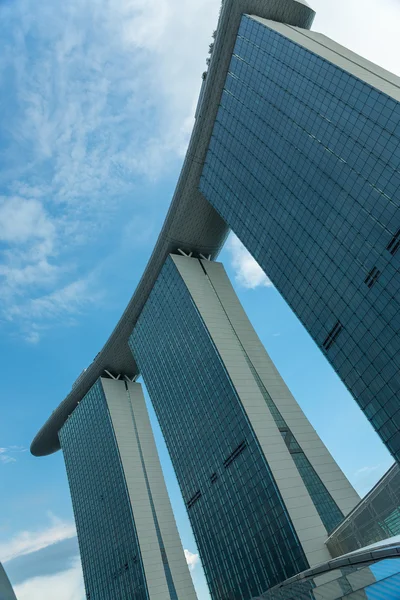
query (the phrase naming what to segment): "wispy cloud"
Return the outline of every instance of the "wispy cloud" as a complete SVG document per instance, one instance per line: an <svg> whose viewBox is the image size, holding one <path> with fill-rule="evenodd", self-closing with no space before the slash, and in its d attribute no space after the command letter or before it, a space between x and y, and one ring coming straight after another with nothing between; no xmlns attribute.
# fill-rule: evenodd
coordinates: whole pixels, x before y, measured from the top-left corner
<svg viewBox="0 0 400 600"><path fill-rule="evenodd" d="M35 297L27 297L4 309L3 313L6 320L10 323L18 322L20 333L27 343L33 345L38 344L43 334L53 323L61 321L65 324L71 325L76 323L76 317L84 313L89 306L96 303L101 299L102 295L98 288L98 284L93 273L85 279L79 279L57 289L53 292Z"/></svg>
<svg viewBox="0 0 400 600"><path fill-rule="evenodd" d="M387 471L393 463L390 457L388 460L378 464L366 465L356 470L353 475L353 479L354 485L358 492L362 497L370 491Z"/></svg>
<svg viewBox="0 0 400 600"><path fill-rule="evenodd" d="M0 70L0 84L8 90L0 119L3 136L0 145L2 168L0 175L0 315L17 325L22 322L23 335L30 344L37 343L48 324L67 323L71 312L80 313L93 299L81 282L94 273L101 257L113 250L108 233L118 242L117 225L140 211L146 215L147 207L139 191L144 182L164 176L185 151L193 120L193 114L210 36L217 17L218 5L214 0L197 0L184 4L177 0L159 0L156 4L138 0L100 0L95 3L83 0L55 4L51 1L22 0L17 3L6 3L1 9L0 32L4 47ZM36 329L27 332L25 314L32 314ZM80 293L71 304L62 300L73 290Z"/></svg>
<svg viewBox="0 0 400 600"><path fill-rule="evenodd" d="M21 556L32 553L63 540L71 538L76 536L76 532L75 523L64 521L50 513L49 516L50 523L46 528L35 531L23 531L18 533L10 539L4 541L0 541L0 562L5 563Z"/></svg>
<svg viewBox="0 0 400 600"><path fill-rule="evenodd" d="M24 316L30 319L43 319L45 316L55 318L60 316L60 314L66 315L71 314L75 314L81 310L85 304L92 302L96 293L90 287L89 280L77 280L47 295L31 299L21 306L16 306L10 309L7 314L11 318L18 316Z"/></svg>
<svg viewBox="0 0 400 600"><path fill-rule="evenodd" d="M84 600L85 596L81 564L78 556L72 563L71 567L57 574L32 578L25 581L21 584L15 586L15 592L18 600Z"/></svg>
<svg viewBox="0 0 400 600"><path fill-rule="evenodd" d="M200 562L199 554L190 552L189 550L185 549L184 551L186 559L186 561L188 565L190 570L193 571L198 563Z"/></svg>
<svg viewBox="0 0 400 600"><path fill-rule="evenodd" d="M5 562L11 576L15 577L18 570L16 582L15 591L19 600L54 600L84 600L84 591L82 569L79 556L71 555L70 542L58 543L75 537L76 532L72 523L64 522L51 515L52 525L42 531L28 532L22 532L7 542L0 545L0 561ZM189 568L192 572L200 562L199 555L186 549L184 551ZM48 564L49 568L42 564L44 558L49 556L43 552L49 552L52 546L56 559L53 564ZM28 565L29 578L19 571L24 570L23 556L30 555L31 561ZM66 569L55 573L51 572L55 566L59 566L63 558ZM31 577L35 570L40 572L35 576Z"/></svg>
<svg viewBox="0 0 400 600"><path fill-rule="evenodd" d="M79 555L79 549L77 537L73 537L51 545L34 552L20 556L6 563L7 574L14 585L20 584L30 579L48 576L57 574L70 568L73 562Z"/></svg>
<svg viewBox="0 0 400 600"><path fill-rule="evenodd" d="M39 331L35 330L28 332L25 336L25 341L29 344L35 345L39 343L40 339L40 335Z"/></svg>
<svg viewBox="0 0 400 600"><path fill-rule="evenodd" d="M272 287L272 284L261 268L246 249L237 237L232 233L229 239L228 238L227 247L231 255L232 265L235 271L235 276L238 283L245 288L254 289L261 286L266 287Z"/></svg>
<svg viewBox="0 0 400 600"><path fill-rule="evenodd" d="M377 464L379 465L369 466L365 466L357 470L354 474L354 478L359 478L368 476L377 471L380 469L381 465Z"/></svg>
<svg viewBox="0 0 400 600"><path fill-rule="evenodd" d="M3 448L0 448L0 462L4 464L8 464L11 463L16 462L16 458L11 456L7 453L7 449Z"/></svg>
<svg viewBox="0 0 400 600"><path fill-rule="evenodd" d="M6 305L26 290L42 285L54 284L57 278L57 268L52 262L55 252L56 228L41 202L36 199L29 199L16 196L0 196L0 297Z"/></svg>
<svg viewBox="0 0 400 600"><path fill-rule="evenodd" d="M0 448L0 463L7 464L13 463L17 462L17 454L23 453L27 451L24 447L16 446L11 446L7 448Z"/></svg>
<svg viewBox="0 0 400 600"><path fill-rule="evenodd" d="M54 233L54 228L47 216L41 203L35 199L28 200L23 198L15 197L9 197L7 198L0 198L0 241L4 241L14 243L18 242L25 243L31 239L52 240Z"/></svg>

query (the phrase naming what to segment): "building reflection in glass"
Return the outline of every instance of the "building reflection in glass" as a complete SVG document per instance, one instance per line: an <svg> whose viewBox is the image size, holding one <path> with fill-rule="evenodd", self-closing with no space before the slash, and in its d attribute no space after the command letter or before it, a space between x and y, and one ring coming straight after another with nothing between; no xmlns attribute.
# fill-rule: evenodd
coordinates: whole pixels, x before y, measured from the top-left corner
<svg viewBox="0 0 400 600"><path fill-rule="evenodd" d="M337 561L332 561L328 564L303 573L268 591L254 600L363 600L400 600L400 546L394 546L384 550L384 554L392 554L387 558L378 558L382 550L365 552L358 556L344 557ZM336 564L343 564L347 560L356 563L334 568ZM371 561L367 559L373 557Z"/></svg>

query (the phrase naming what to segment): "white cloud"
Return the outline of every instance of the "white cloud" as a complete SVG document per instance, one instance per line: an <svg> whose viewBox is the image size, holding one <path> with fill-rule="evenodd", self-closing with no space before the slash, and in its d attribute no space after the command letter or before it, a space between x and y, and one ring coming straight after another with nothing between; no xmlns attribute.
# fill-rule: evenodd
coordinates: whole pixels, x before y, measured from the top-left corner
<svg viewBox="0 0 400 600"><path fill-rule="evenodd" d="M359 469L354 473L354 477L356 477L356 478L369 476L372 472L373 473L379 469L381 465L377 465L373 466L366 466Z"/></svg>
<svg viewBox="0 0 400 600"><path fill-rule="evenodd" d="M172 159L186 148L211 34L217 20L218 4L213 0L194 0L190 3L183 3L178 0L160 0L151 3L140 0L100 0L96 3L74 0L55 9L50 0L45 1L39 6L31 0L24 0L22 16L24 36L15 34L10 59L18 78L18 103L20 114L14 131L18 141L30 154L35 166L51 161L46 180L32 186L36 191L43 186L55 202L74 207L82 215L94 208L98 211L109 208L122 189L131 190L133 174L142 173L155 179L167 170ZM41 58L33 64L25 58L26 37L29 33L37 38L36 49ZM20 185L27 186L21 177ZM87 26L91 21L96 27Z"/></svg>
<svg viewBox="0 0 400 600"><path fill-rule="evenodd" d="M313 0L312 6L317 13L313 29L320 31L359 54L400 76L399 63L397 59L400 49L398 34L398 25L400 18L400 3L396 0L337 0L333 3L322 0Z"/></svg>
<svg viewBox="0 0 400 600"><path fill-rule="evenodd" d="M261 268L253 258L240 241L233 233L228 240L227 247L231 255L232 265L235 271L235 276L238 283L245 288L254 289L260 286L267 287L272 287L272 284Z"/></svg>
<svg viewBox="0 0 400 600"><path fill-rule="evenodd" d="M0 315L20 325L27 343L37 343L47 324L64 323L72 311L62 312L69 305L63 301L68 291L78 287L81 300L71 304L80 310L86 307L85 298L93 301L89 290L81 285L83 256L93 255L85 265L85 273L93 273L98 263L92 250L105 235L111 223L121 221L121 214L134 214L147 209L146 203L135 189L143 177L154 180L169 172L171 165L186 149L209 42L217 18L218 4L213 0L195 0L183 4L178 0L161 0L151 3L140 0L73 0L55 5L52 1L21 0L3 7L0 34L5 43L2 58L3 74L10 73L10 82L3 80L11 106L0 114L2 170L0 174L0 241L6 247L0 247ZM29 331L27 314L41 313L35 332Z"/></svg>
<svg viewBox="0 0 400 600"><path fill-rule="evenodd" d="M7 464L11 463L16 462L16 461L15 457L10 456L7 449L5 448L0 448L0 463Z"/></svg>
<svg viewBox="0 0 400 600"><path fill-rule="evenodd" d="M151 71L145 79L150 93L163 93L164 104L161 108L161 141L158 135L153 137L154 149L160 148L164 161L169 150L181 154L185 151L189 135L192 129L193 117L201 82L201 74L206 68L205 62L212 33L216 26L219 7L219 3L214 0L193 0L189 3L183 3L178 0L161 0L151 3L141 0L122 1L129 16L125 26L125 40L128 47L144 50L146 56L151 62Z"/></svg>
<svg viewBox="0 0 400 600"><path fill-rule="evenodd" d="M73 562L71 568L62 572L52 575L33 578L26 581L19 585L16 585L14 590L18 600L84 600L85 594L82 573L82 569L78 556Z"/></svg>
<svg viewBox="0 0 400 600"><path fill-rule="evenodd" d="M198 563L200 562L199 554L195 554L186 549L184 551L187 564L188 564L190 570L193 571Z"/></svg>
<svg viewBox="0 0 400 600"><path fill-rule="evenodd" d="M17 462L17 457L16 459L15 455L23 452L26 452L26 449L22 447L18 446L11 446L7 448L0 448L0 463L7 464Z"/></svg>
<svg viewBox="0 0 400 600"><path fill-rule="evenodd" d="M16 196L5 197L3 195L0 199L0 241L3 245L3 249L0 253L0 296L4 303L11 302L26 289L34 286L54 283L57 276L57 267L50 262L55 254L56 228L52 219L46 211L42 203L36 199L29 199Z"/></svg>
<svg viewBox="0 0 400 600"><path fill-rule="evenodd" d="M0 198L0 241L4 241L14 243L22 242L23 243L33 238L40 238L46 240L52 239L54 235L54 227L46 214L42 203L35 199L28 200L23 198L15 197Z"/></svg>
<svg viewBox="0 0 400 600"><path fill-rule="evenodd" d="M15 586L15 592L19 600L76 600L84 599L84 588L81 563L79 557L75 557L70 568L55 574L35 577L27 580L20 584ZM54 525L43 532L23 532L10 541L6 551L0 543L0 560L6 562L15 558L41 549L62 540L76 535L72 524L65 523L52 517ZM199 556L185 549L185 557L190 570L192 571L200 561Z"/></svg>
<svg viewBox="0 0 400 600"><path fill-rule="evenodd" d="M83 313L89 306L99 302L103 296L98 289L98 283L94 273L86 278L74 281L65 286L58 289L51 293L23 299L2 310L5 318L9 323L18 322L23 337L28 344L35 345L39 343L43 334L53 323L62 322L66 325L75 325L77 316Z"/></svg>
<svg viewBox="0 0 400 600"><path fill-rule="evenodd" d="M61 315L74 314L78 313L84 306L93 301L98 297L95 291L90 289L90 280L77 280L60 289L50 294L32 299L23 306L10 311L11 315L19 314L23 311L25 315L35 319L40 319L46 317L56 318ZM33 335L39 332L34 331Z"/></svg>
<svg viewBox="0 0 400 600"><path fill-rule="evenodd" d="M38 344L41 338L39 332L35 330L28 332L25 336L25 341L29 344L35 345Z"/></svg>
<svg viewBox="0 0 400 600"><path fill-rule="evenodd" d="M39 331L26 333L27 325L23 318L25 308L33 301L32 309L60 297L68 286L82 279L95 268L94 247L106 234L110 223L148 208L139 189L144 177L153 180L165 175L185 151L193 122L193 115L212 32L216 25L219 3L214 0L157 0L150 2L143 0L72 0L66 3L55 3L51 0L21 0L3 6L0 33L4 47L0 69L1 85L7 86L6 105L0 116L2 135L0 186L4 208L0 210L0 239L10 247L0 252L0 317L15 307L14 322L21 321L24 337L30 343L38 343ZM395 64L397 54L388 48L395 43L396 9L392 0L382 0L379 6L379 43L371 44L369 34L376 27L371 17L379 3L373 0L339 0L338 15L349 13L351 18L335 22L333 9L321 0L316 0L319 28L348 43L354 39L362 51L361 37L377 59L387 57ZM269 281L248 255L235 248L238 281L246 287L269 286ZM51 324L68 322L68 314L52 310L42 320ZM362 19L363 25L355 34L354 23ZM82 294L79 311L87 307ZM90 254L92 259L83 266L83 258ZM366 2L370 10L359 10Z"/></svg>
<svg viewBox="0 0 400 600"><path fill-rule="evenodd" d="M76 536L76 532L75 523L64 521L49 513L50 525L44 529L36 531L24 531L20 532L10 539L4 541L0 541L0 562L4 563L18 557L35 552L56 543Z"/></svg>

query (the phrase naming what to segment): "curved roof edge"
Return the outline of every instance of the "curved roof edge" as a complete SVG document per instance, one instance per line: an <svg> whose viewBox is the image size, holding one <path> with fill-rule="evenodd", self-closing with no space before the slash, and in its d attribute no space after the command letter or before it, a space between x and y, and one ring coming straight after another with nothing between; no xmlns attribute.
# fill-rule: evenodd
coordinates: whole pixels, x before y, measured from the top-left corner
<svg viewBox="0 0 400 600"><path fill-rule="evenodd" d="M214 259L221 250L229 231L226 224L199 191L199 182L214 124L242 14L251 14L291 25L310 29L316 13L302 0L223 0L212 58L202 91L201 102L197 110L195 123L182 169L170 207L152 254L140 281L122 316L102 349L91 364L76 381L72 390L52 414L31 443L31 453L36 456L47 455L60 450L58 431L79 402L105 370L132 377L139 372L128 346L128 339L162 267L168 255L180 249L210 255Z"/></svg>
<svg viewBox="0 0 400 600"><path fill-rule="evenodd" d="M285 589L294 583L314 577L321 576L337 569L341 569L351 566L359 566L366 562L367 564L388 558L400 559L400 543L398 538L389 538L373 545L358 549L357 551L334 558L314 566L307 570L297 574L277 585L269 589L268 592L273 598L273 594ZM252 600L263 600L257 597Z"/></svg>

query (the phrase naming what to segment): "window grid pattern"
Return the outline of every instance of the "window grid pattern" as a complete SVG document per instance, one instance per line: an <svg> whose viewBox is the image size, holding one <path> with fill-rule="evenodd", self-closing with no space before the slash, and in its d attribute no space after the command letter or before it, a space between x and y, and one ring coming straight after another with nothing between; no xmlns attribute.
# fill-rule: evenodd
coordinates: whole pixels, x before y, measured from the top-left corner
<svg viewBox="0 0 400 600"><path fill-rule="evenodd" d="M243 351L250 369L256 381L262 395L291 455L297 469L314 504L324 526L329 533L343 521L344 515L328 491L291 431L276 405L272 399L253 364L242 346Z"/></svg>
<svg viewBox="0 0 400 600"><path fill-rule="evenodd" d="M149 600L137 536L124 476L112 424L103 390L99 380L83 399L61 429L59 435L66 466L78 535L87 599L92 600L108 600L112 598L132 598L132 600Z"/></svg>
<svg viewBox="0 0 400 600"><path fill-rule="evenodd" d="M139 318L129 342L151 397L177 476L192 526L213 600L246 600L301 570L307 562L270 470L243 409L239 398L188 290L172 260L168 258Z"/></svg>
<svg viewBox="0 0 400 600"><path fill-rule="evenodd" d="M176 589L174 584L164 543L158 520L157 513L155 507L144 458L135 415L132 406L132 401L127 384L125 383L126 390L129 397L132 421L134 427L135 435L138 447L140 460L145 481L148 495L156 532L158 542L164 570L169 591L170 597L168 600L178 600Z"/></svg>
<svg viewBox="0 0 400 600"><path fill-rule="evenodd" d="M400 467L396 463L379 483L369 493L362 502L332 534L327 542L327 546L333 557L337 557L381 541L400 535Z"/></svg>
<svg viewBox="0 0 400 600"><path fill-rule="evenodd" d="M251 252L324 352L394 456L400 459L400 368L400 253L391 253L388 249L400 226L400 104L334 65L249 17L243 16L200 183L200 190ZM338 320L343 328L327 349L323 344ZM380 276L369 289L365 280L374 267Z"/></svg>
<svg viewBox="0 0 400 600"><path fill-rule="evenodd" d="M232 330L241 348L249 368L265 401L271 415L282 436L305 486L328 533L329 533L343 521L344 515L328 491L300 446L269 393L244 347L231 322Z"/></svg>

